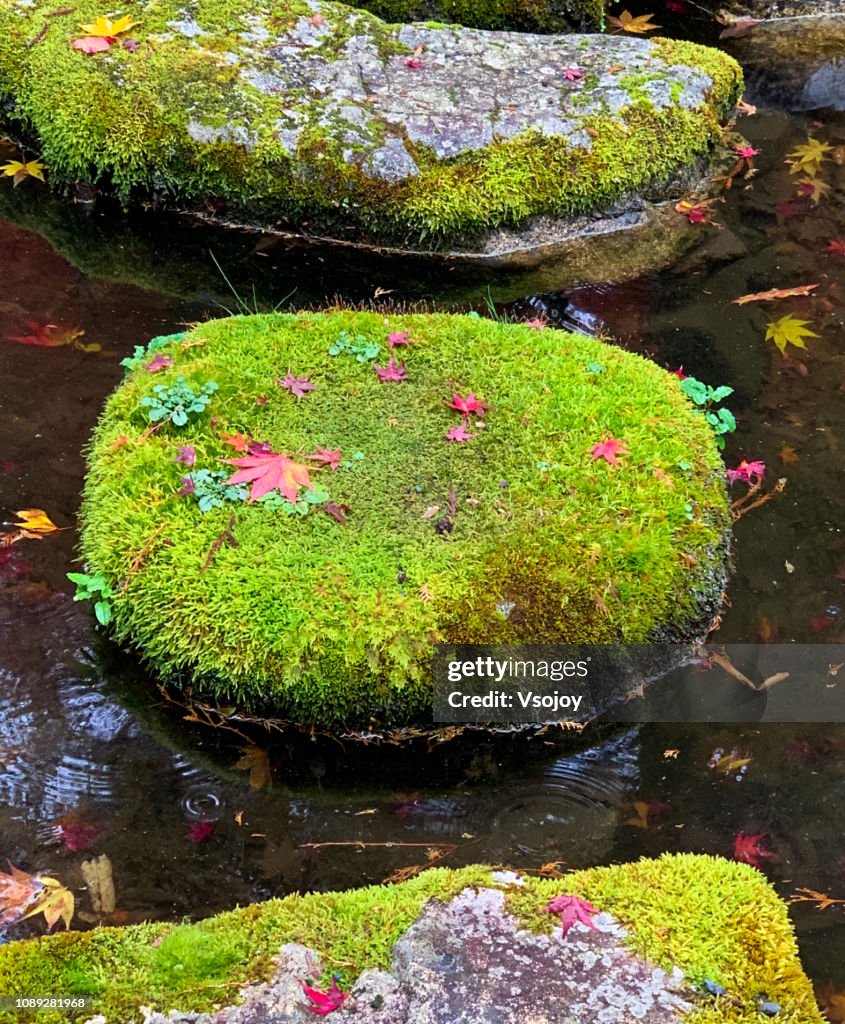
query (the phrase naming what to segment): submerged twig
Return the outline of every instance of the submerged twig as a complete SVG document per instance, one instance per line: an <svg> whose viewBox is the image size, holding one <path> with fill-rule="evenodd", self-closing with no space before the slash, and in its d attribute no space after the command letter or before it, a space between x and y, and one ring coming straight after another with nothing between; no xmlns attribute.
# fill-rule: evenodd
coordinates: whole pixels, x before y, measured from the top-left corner
<svg viewBox="0 0 845 1024"><path fill-rule="evenodd" d="M771 490L764 493L749 503L749 500L759 493L761 485L759 481L744 495L732 503L730 509L732 522L738 521L742 516L767 502L784 491L787 482L787 478L780 478Z"/></svg>

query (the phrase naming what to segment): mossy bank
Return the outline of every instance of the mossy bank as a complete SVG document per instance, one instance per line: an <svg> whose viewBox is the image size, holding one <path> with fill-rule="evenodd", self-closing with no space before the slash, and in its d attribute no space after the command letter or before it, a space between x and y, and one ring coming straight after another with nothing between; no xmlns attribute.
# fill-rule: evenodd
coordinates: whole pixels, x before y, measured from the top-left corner
<svg viewBox="0 0 845 1024"><path fill-rule="evenodd" d="M82 550L88 573L108 582L114 636L134 643L165 678L190 679L221 701L269 708L285 718L326 727L376 719L396 725L428 714L432 643L599 642L680 639L702 634L719 603L729 520L722 465L710 427L682 393L678 379L646 360L587 337L452 314L398 316L340 311L231 318L200 325L189 334L156 341L134 360L127 380L110 399L91 445L83 508ZM258 475L259 465L280 474L263 482L278 488L261 498L251 480L228 482L232 474ZM611 438L627 450L605 459L594 450Z"/></svg>
<svg viewBox="0 0 845 1024"><path fill-rule="evenodd" d="M605 19L605 5L603 0L353 0L350 6L365 8L387 22L396 23L428 21L434 20L485 29L526 31L547 33L568 31L572 29L598 29L603 27Z"/></svg>
<svg viewBox="0 0 845 1024"><path fill-rule="evenodd" d="M369 13L321 0L225 0L129 0L119 13L136 20L106 52L85 54L71 45L102 12L95 0L83 0L66 14L47 0L11 0L0 7L0 90L6 119L43 159L53 186L92 183L127 200L156 198L236 223L257 224L355 242L385 242L410 249L451 247L476 252L501 230L521 232L540 219L545 240L556 237L573 216L667 195L668 185L695 176L734 105L742 82L738 64L717 51L685 43L597 35L533 36L427 24L391 27ZM517 236L505 244L518 250L522 244Z"/></svg>
<svg viewBox="0 0 845 1024"><path fill-rule="evenodd" d="M93 997L86 1012L0 1013L2 1024L55 1024L101 1014L109 1024L141 1021L141 1004L162 1011L209 1010L238 1001L238 985L271 978L275 958L284 944L299 943L313 951L328 975L337 970L342 990L364 988L363 972L400 970L393 946L401 940L407 958L411 925L433 908L428 900L451 901L467 890L494 890L502 914L513 922L516 937L528 931L548 938L534 947L538 965L556 968L531 975L536 1001L531 1019L546 1020L543 986L567 970L570 951L598 936L577 926L561 939L560 917L545 911L550 900L564 893L584 899L623 926L615 934L630 954L650 965L645 980L650 984L654 967L681 972L686 1024L758 1024L760 998L781 1007L776 1018L787 1024L822 1024L809 981L802 972L786 910L762 874L750 867L707 856L685 854L581 871L550 881L473 866L456 870L432 869L402 884L279 899L238 909L195 924L156 923L59 934L0 947L0 993L58 993ZM439 971L411 970L404 983L411 993ZM718 999L703 993L705 981L725 991ZM468 920L465 934L477 933L477 920ZM601 987L610 987L617 978L604 976ZM542 961L547 942L551 963ZM304 1000L295 978L293 982L301 1004ZM393 1020L388 1007L382 1019ZM451 977L455 987L465 979Z"/></svg>

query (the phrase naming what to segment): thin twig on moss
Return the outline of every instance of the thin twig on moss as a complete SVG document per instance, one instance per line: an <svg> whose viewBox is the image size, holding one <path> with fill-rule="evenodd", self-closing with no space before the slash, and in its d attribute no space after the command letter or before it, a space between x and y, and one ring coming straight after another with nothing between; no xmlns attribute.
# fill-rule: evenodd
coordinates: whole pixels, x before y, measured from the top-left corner
<svg viewBox="0 0 845 1024"><path fill-rule="evenodd" d="M199 575L203 575L224 543L228 543L232 547L236 549L239 545L232 531L235 525L236 519L232 514L226 527L218 536L213 543L200 570Z"/></svg>

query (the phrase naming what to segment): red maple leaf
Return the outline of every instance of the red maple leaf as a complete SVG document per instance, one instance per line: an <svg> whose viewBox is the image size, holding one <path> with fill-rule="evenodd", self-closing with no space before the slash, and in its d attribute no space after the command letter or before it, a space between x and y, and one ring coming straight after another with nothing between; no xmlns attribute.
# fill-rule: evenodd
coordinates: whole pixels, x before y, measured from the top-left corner
<svg viewBox="0 0 845 1024"><path fill-rule="evenodd" d="M528 327L534 330L543 330L548 326L548 322L545 318L539 317L536 317L522 322L522 326Z"/></svg>
<svg viewBox="0 0 845 1024"><path fill-rule="evenodd" d="M8 340L17 342L21 344L42 347L60 347L74 344L72 343L85 333L79 328L53 324L42 324L37 322L27 321L26 327L30 333L19 336L9 336Z"/></svg>
<svg viewBox="0 0 845 1024"><path fill-rule="evenodd" d="M624 447L624 442L618 439L612 438L608 438L607 440L596 445L592 446L592 461L602 458L611 465L618 468L619 464L616 458L617 455L628 454L628 449Z"/></svg>
<svg viewBox="0 0 845 1024"><path fill-rule="evenodd" d="M836 239L831 239L826 247L822 251L827 252L831 252L835 254L845 256L845 241Z"/></svg>
<svg viewBox="0 0 845 1024"><path fill-rule="evenodd" d="M319 461L326 464L335 472L339 467L342 453L341 449L330 450L320 447L317 452L306 456L309 459Z"/></svg>
<svg viewBox="0 0 845 1024"><path fill-rule="evenodd" d="M347 521L346 513L350 512L350 507L345 504L338 504L333 501L328 501L324 506L324 510L341 524L344 525Z"/></svg>
<svg viewBox="0 0 845 1024"><path fill-rule="evenodd" d="M287 456L270 452L262 454L255 454L236 459L225 459L221 461L240 468L224 484L229 485L251 482L252 486L248 500L250 504L277 488L285 498L292 502L296 501L300 485L314 491L315 489L309 477L308 467L303 464L297 463Z"/></svg>
<svg viewBox="0 0 845 1024"><path fill-rule="evenodd" d="M397 364L391 353L387 366L383 367L373 366L381 382L402 381L406 380L406 374L405 363Z"/></svg>
<svg viewBox="0 0 845 1024"><path fill-rule="evenodd" d="M750 146L739 146L735 147L735 151L738 157L742 159L750 159L759 154L760 151Z"/></svg>
<svg viewBox="0 0 845 1024"><path fill-rule="evenodd" d="M289 370L283 379L277 380L277 384L281 387L289 390L294 397L301 398L307 393L316 389L316 385L310 382L310 378L307 375L303 376L294 376Z"/></svg>
<svg viewBox="0 0 845 1024"><path fill-rule="evenodd" d="M174 364L174 358L161 354L157 354L145 368L149 373L156 373Z"/></svg>
<svg viewBox="0 0 845 1024"><path fill-rule="evenodd" d="M207 820L188 822L188 832L186 838L190 841L196 843L202 842L209 838L214 833L216 825L214 821Z"/></svg>
<svg viewBox="0 0 845 1024"><path fill-rule="evenodd" d="M479 417L483 417L484 413L489 407L488 405L479 399L471 391L465 399L456 393L453 395L450 407L458 411L467 417L473 414Z"/></svg>
<svg viewBox="0 0 845 1024"><path fill-rule="evenodd" d="M760 841L766 837L766 832L753 835L747 835L740 832L734 837L734 849L733 856L735 860L758 868L762 866L762 858L768 858L773 855L771 851L761 848Z"/></svg>
<svg viewBox="0 0 845 1024"><path fill-rule="evenodd" d="M109 49L113 43L117 41L116 37L85 36L76 39L72 41L72 48L79 50L87 54L92 54L105 51Z"/></svg>
<svg viewBox="0 0 845 1024"><path fill-rule="evenodd" d="M577 922L598 931L590 916L601 912L588 902L577 897L569 895L561 895L552 899L545 909L548 913L560 913L562 922L562 936L565 937L573 925Z"/></svg>
<svg viewBox="0 0 845 1024"><path fill-rule="evenodd" d="M576 67L573 67L563 70L563 78L568 81L573 82L577 82L584 78L586 74L586 70Z"/></svg>
<svg viewBox="0 0 845 1024"><path fill-rule="evenodd" d="M336 977L333 977L331 985L327 992L322 992L308 985L303 981L299 980L303 991L310 1001L309 1010L317 1015L326 1015L337 1009L347 997L349 993L345 993L338 987Z"/></svg>
<svg viewBox="0 0 845 1024"><path fill-rule="evenodd" d="M414 69L419 69L423 67L422 61L415 57L408 57L405 62L407 67Z"/></svg>
<svg viewBox="0 0 845 1024"><path fill-rule="evenodd" d="M99 834L99 829L83 820L79 814L70 812L57 822L55 830L56 837L66 849L72 852L84 851L92 844Z"/></svg>
<svg viewBox="0 0 845 1024"><path fill-rule="evenodd" d="M190 445L180 446L178 450L178 454L173 461L177 463L183 464L187 467L190 467L194 465L196 461L196 451L194 446Z"/></svg>
<svg viewBox="0 0 845 1024"><path fill-rule="evenodd" d="M410 338L407 332L391 332L388 338L388 345L391 349L397 346L405 346L410 345L414 342Z"/></svg>
<svg viewBox="0 0 845 1024"><path fill-rule="evenodd" d="M683 363L675 371L671 371L673 375L677 376L681 381L687 379L688 375L683 372Z"/></svg>
<svg viewBox="0 0 845 1024"><path fill-rule="evenodd" d="M463 442L476 437L479 435L467 432L465 424L461 423L460 425L450 429L445 436L447 441L459 442Z"/></svg>

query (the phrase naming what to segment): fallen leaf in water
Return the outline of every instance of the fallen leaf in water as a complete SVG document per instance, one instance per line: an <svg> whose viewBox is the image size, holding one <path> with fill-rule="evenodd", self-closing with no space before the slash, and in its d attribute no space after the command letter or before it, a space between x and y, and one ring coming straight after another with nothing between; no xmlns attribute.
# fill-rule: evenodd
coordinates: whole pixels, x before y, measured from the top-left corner
<svg viewBox="0 0 845 1024"><path fill-rule="evenodd" d="M23 539L40 539L59 530L42 509L24 509L14 513L21 522L11 524L14 528L13 532L0 534L0 548L8 547Z"/></svg>
<svg viewBox="0 0 845 1024"><path fill-rule="evenodd" d="M766 836L765 831L754 835L747 835L739 832L734 839L733 858L738 861L758 868L762 867L762 859L772 857L772 851L762 848L760 843Z"/></svg>
<svg viewBox="0 0 845 1024"><path fill-rule="evenodd" d="M767 325L766 340L772 340L780 352L785 355L785 348L790 344L796 347L807 350L803 339L818 336L815 332L808 330L807 326L811 321L798 319L789 314Z"/></svg>
<svg viewBox="0 0 845 1024"><path fill-rule="evenodd" d="M249 784L251 789L256 791L272 784L272 773L269 752L253 745L239 748L243 755L235 765L236 770L249 772Z"/></svg>
<svg viewBox="0 0 845 1024"><path fill-rule="evenodd" d="M744 18L738 20L727 27L720 33L719 39L741 38L749 34L758 23L758 19L748 18Z"/></svg>
<svg viewBox="0 0 845 1024"><path fill-rule="evenodd" d="M71 346L86 351L99 351L101 346L97 345L89 346L80 344L79 340L86 333L81 328L49 323L45 324L29 321L25 324L30 333L24 335L8 336L8 340L21 344L40 347L60 347Z"/></svg>
<svg viewBox="0 0 845 1024"><path fill-rule="evenodd" d="M608 16L606 20L608 24L613 26L617 30L637 34L643 34L660 28L662 26L652 23L653 14L649 13L634 17L629 11L625 10L618 17Z"/></svg>
<svg viewBox="0 0 845 1024"><path fill-rule="evenodd" d="M633 802L632 806L636 816L628 819L625 824L647 831L653 819L667 809L665 804L656 800L646 802L638 800Z"/></svg>
<svg viewBox="0 0 845 1024"><path fill-rule="evenodd" d="M663 751L663 758L666 760L676 760L680 753L679 749L672 748Z"/></svg>
<svg viewBox="0 0 845 1024"><path fill-rule="evenodd" d="M598 930L592 920L592 915L599 913L598 909L588 902L577 897L569 895L563 895L552 898L545 909L549 913L561 914L562 934L564 938L575 923L580 923L594 930Z"/></svg>
<svg viewBox="0 0 845 1024"><path fill-rule="evenodd" d="M188 822L188 832L186 837L190 842L199 843L205 841L213 835L216 825L214 821L205 820L201 821Z"/></svg>
<svg viewBox="0 0 845 1024"><path fill-rule="evenodd" d="M709 764L710 768L726 775L732 774L749 765L752 761L751 756L743 756L743 752L734 750L729 753L711 759Z"/></svg>
<svg viewBox="0 0 845 1024"><path fill-rule="evenodd" d="M62 919L68 929L74 910L74 895L54 878L40 875L33 876L16 868L9 862L11 874L0 873L0 924L7 925L42 913L50 929L54 927Z"/></svg>
<svg viewBox="0 0 845 1024"><path fill-rule="evenodd" d="M90 824L76 812L69 812L56 822L54 833L57 840L67 849L72 852L80 852L89 848L101 831L95 826Z"/></svg>
<svg viewBox="0 0 845 1024"><path fill-rule="evenodd" d="M794 447L783 445L779 451L779 457L782 462L786 464L793 464L799 462L800 458Z"/></svg>
<svg viewBox="0 0 845 1024"><path fill-rule="evenodd" d="M845 241L837 239L830 239L827 246L821 251L845 256Z"/></svg>
<svg viewBox="0 0 845 1024"><path fill-rule="evenodd" d="M88 892L94 912L99 915L110 915L115 911L116 901L112 865L107 855L103 854L98 857L80 863L80 870Z"/></svg>
<svg viewBox="0 0 845 1024"><path fill-rule="evenodd" d="M832 982L817 992L817 997L820 1007L824 1014L832 1024L845 1024L845 989L836 989Z"/></svg>
<svg viewBox="0 0 845 1024"><path fill-rule="evenodd" d="M822 180L814 177L800 179L796 184L796 190L801 197L809 198L812 202L817 204L819 200L824 198L830 190L830 186Z"/></svg>
<svg viewBox="0 0 845 1024"><path fill-rule="evenodd" d="M762 301L773 301L788 297L808 295L820 285L817 284L810 284L790 288L776 289L744 295L736 299L732 300L732 304L743 305L751 302Z"/></svg>
<svg viewBox="0 0 845 1024"><path fill-rule="evenodd" d="M787 154L786 162L790 165L790 174L805 173L812 177L816 175L823 161L829 159L828 154L833 153L833 147L814 138L809 136L807 143L795 147L793 151Z"/></svg>

